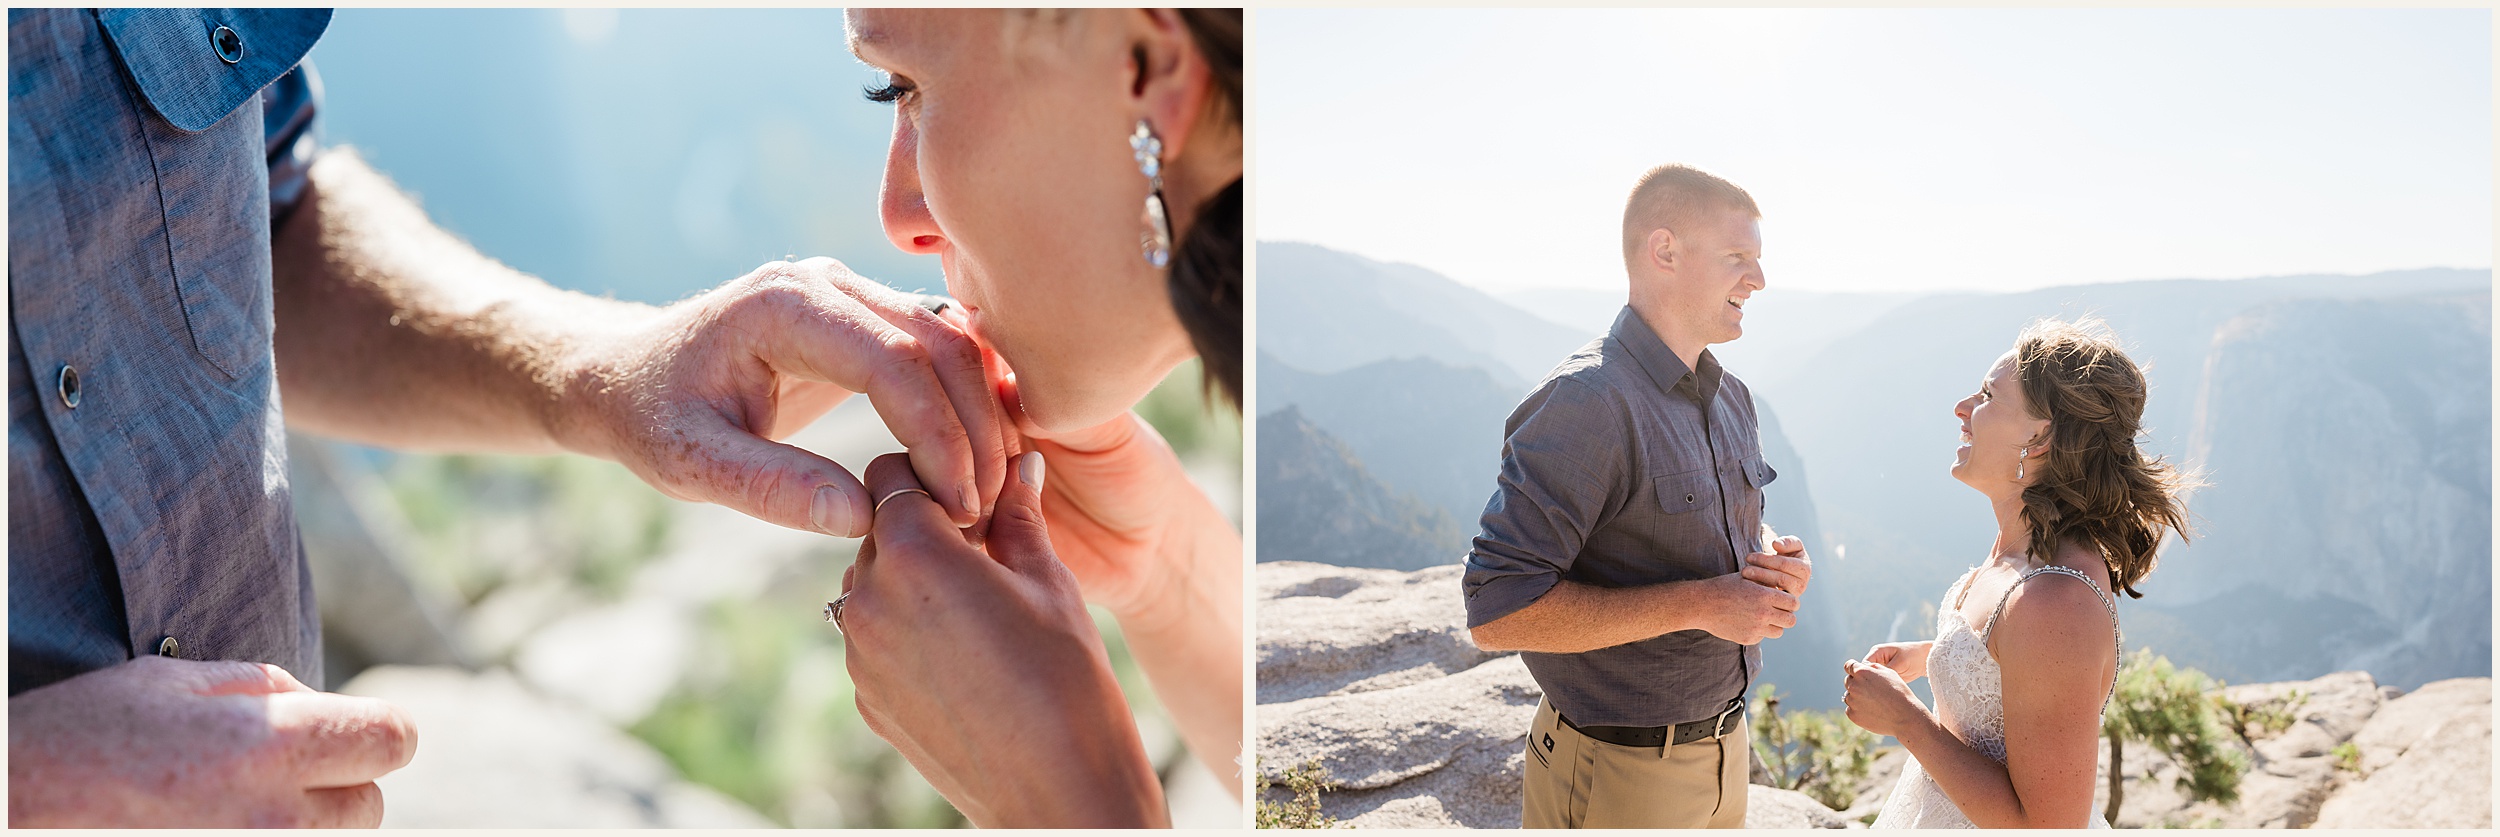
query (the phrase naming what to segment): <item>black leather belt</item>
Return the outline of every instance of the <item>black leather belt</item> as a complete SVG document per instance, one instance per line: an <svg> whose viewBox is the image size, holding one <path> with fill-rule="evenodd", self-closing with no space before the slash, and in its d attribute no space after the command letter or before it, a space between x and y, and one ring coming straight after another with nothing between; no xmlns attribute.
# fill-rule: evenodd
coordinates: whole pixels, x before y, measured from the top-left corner
<svg viewBox="0 0 2500 837"><path fill-rule="evenodd" d="M1565 725L1587 737L1607 743L1630 747L1653 747L1678 745L1720 737L1736 729L1746 711L1742 699L1732 699L1716 717L1667 726L1645 727L1598 726L1579 726L1557 713L1557 718Z"/></svg>

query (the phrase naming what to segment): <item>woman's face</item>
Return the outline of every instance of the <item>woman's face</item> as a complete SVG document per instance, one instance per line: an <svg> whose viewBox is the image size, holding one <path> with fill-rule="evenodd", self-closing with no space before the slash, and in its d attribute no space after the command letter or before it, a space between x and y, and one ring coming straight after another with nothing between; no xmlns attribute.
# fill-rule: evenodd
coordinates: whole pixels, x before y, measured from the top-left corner
<svg viewBox="0 0 2500 837"><path fill-rule="evenodd" d="M1124 11L1033 12L1008 10L852 9L845 15L852 48L861 59L889 74L889 86L879 92L897 109L881 195L881 220L890 239L906 252L939 255L950 295L964 306L974 334L1015 372L1026 417L1046 430L1070 430L1104 422L1129 408L1192 351L1168 298L1163 271L1148 264L1140 250L1141 214L1149 188L1127 140L1146 109L1131 94L1137 75Z"/></svg>
<svg viewBox="0 0 2500 837"><path fill-rule="evenodd" d="M1961 424L1961 441L1951 473L1958 479L1991 496L2017 490L2035 476L2046 452L2043 443L2049 421L2032 416L2015 373L2014 355L2010 351L1997 361L1983 380L1979 391L1957 403L1954 412ZM2017 481L2018 464L2027 447L2032 457L2031 465L2023 468L2024 479Z"/></svg>

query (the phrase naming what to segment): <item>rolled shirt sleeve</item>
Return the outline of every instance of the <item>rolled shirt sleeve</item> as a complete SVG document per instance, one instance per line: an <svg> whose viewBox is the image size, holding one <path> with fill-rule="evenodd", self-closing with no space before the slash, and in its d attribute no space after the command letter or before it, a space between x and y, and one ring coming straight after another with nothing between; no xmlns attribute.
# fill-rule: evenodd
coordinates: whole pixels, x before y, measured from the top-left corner
<svg viewBox="0 0 2500 837"><path fill-rule="evenodd" d="M267 160L272 228L282 223L300 201L309 182L309 168L320 152L318 119L322 96L321 84L310 60L304 60L262 90L264 151Z"/></svg>
<svg viewBox="0 0 2500 837"><path fill-rule="evenodd" d="M1470 629L1489 623L1528 606L1554 587L1570 569L1592 530L1623 506L1630 450L1624 430L1631 418L1620 400L1577 378L1557 375L1525 400L1508 419L1498 488L1488 503L1467 560L1462 582Z"/></svg>

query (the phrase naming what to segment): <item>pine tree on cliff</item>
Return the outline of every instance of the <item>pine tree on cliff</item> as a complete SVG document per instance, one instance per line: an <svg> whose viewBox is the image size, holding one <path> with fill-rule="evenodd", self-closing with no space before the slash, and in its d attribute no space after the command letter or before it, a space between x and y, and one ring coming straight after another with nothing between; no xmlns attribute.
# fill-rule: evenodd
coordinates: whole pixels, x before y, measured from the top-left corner
<svg viewBox="0 0 2500 837"><path fill-rule="evenodd" d="M2123 799L2124 744L2130 740L2145 743L2176 761L2184 771L2177 786L2194 801L2212 801L2228 805L2238 799L2240 779L2250 766L2243 754L2222 744L2234 734L2217 718L2218 709L2206 693L2217 686L2199 670L2174 668L2171 662L2144 649L2124 660L2117 678L2116 692L2104 720L2103 733L2109 742L2109 797L2104 818L2115 826Z"/></svg>

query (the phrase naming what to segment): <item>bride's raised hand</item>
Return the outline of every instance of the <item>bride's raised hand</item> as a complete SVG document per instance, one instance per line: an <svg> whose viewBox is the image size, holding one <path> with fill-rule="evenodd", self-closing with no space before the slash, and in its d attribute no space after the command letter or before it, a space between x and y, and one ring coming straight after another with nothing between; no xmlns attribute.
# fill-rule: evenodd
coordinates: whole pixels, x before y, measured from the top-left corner
<svg viewBox="0 0 2500 837"><path fill-rule="evenodd" d="M1863 661L1891 668L1904 681L1914 681L1925 676L1929 653L1933 646L1932 641L1879 644L1870 648Z"/></svg>
<svg viewBox="0 0 2500 837"><path fill-rule="evenodd" d="M1863 729L1876 734L1898 737L1903 732L1929 717L1925 707L1898 672L1882 664L1852 660L1845 663L1844 700L1847 717Z"/></svg>
<svg viewBox="0 0 2500 837"><path fill-rule="evenodd" d="M1184 557L1195 553L1191 539L1206 534L1210 524L1230 535L1229 525L1188 477L1172 448L1148 423L1131 411L1095 426L1062 433L1047 433L1024 418L1012 376L1002 381L1000 399L1030 448L1045 453L1051 475L1041 503L1050 522L1053 545L1088 597L1125 619L1151 614L1158 605L1185 600L1175 590L1187 581Z"/></svg>
<svg viewBox="0 0 2500 837"><path fill-rule="evenodd" d="M1098 425L1064 433L1047 433L1024 420L1011 376L1000 381L1001 401L1032 448L1046 455L1050 472L1040 502L1050 523L1050 543L1087 598L1115 614L1127 645L1196 757L1229 788L1239 788L1242 675L1241 539L1226 517L1190 480L1170 446L1142 419L1130 412Z"/></svg>
<svg viewBox="0 0 2500 837"><path fill-rule="evenodd" d="M865 472L873 496L886 498L876 512L873 532L844 578L844 593L832 615L845 638L845 658L862 718L975 824L985 827L1161 826L1165 817L1160 786L1109 665L1105 647L1070 574L1052 554L1051 534L1038 507L1045 477L1041 456L1029 453L1018 459L982 547L976 549L928 496L901 453L878 457Z"/></svg>

